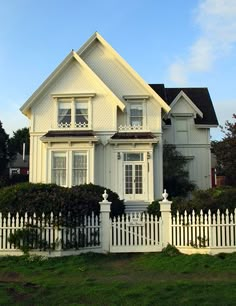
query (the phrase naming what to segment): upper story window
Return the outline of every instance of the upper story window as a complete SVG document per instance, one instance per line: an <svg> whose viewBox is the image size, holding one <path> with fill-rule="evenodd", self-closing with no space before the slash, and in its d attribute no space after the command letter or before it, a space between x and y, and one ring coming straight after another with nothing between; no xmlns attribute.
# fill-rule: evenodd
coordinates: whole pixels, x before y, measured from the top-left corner
<svg viewBox="0 0 236 306"><path fill-rule="evenodd" d="M143 104L141 103L132 103L130 106L130 117L129 115L130 123L131 127L138 127L142 128L143 126Z"/></svg>
<svg viewBox="0 0 236 306"><path fill-rule="evenodd" d="M56 102L57 110L57 127L62 128L70 128L91 129L92 127L92 105L91 101L95 94L84 94L70 95L63 94L59 95L53 95Z"/></svg>
<svg viewBox="0 0 236 306"><path fill-rule="evenodd" d="M126 111L127 109L126 122L124 122L124 124L119 126L119 131L125 131L123 132L132 131L143 130L147 130L147 102L150 96L146 95L129 95L127 96L123 96L124 100L126 100Z"/></svg>

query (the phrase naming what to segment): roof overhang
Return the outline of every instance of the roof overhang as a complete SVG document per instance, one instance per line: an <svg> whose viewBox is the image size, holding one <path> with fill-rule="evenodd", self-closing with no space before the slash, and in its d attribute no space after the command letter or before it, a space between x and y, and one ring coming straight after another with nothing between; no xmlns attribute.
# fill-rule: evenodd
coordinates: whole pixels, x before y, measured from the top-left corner
<svg viewBox="0 0 236 306"><path fill-rule="evenodd" d="M70 131L65 130L61 131L50 131L41 137L40 140L44 143L71 143L75 142L84 143L95 143L99 141L99 139L94 135L92 131Z"/></svg>
<svg viewBox="0 0 236 306"><path fill-rule="evenodd" d="M77 61L84 69L86 69L89 74L103 87L105 91L109 92L113 98L113 100L123 112L125 108L125 105L107 86L91 69L82 59L77 53L72 50L68 55L62 62L49 76L42 84L25 103L24 103L20 109L21 112L29 118L30 118L30 110L36 99L40 97L52 83L60 73L62 73L65 69L72 61L73 59Z"/></svg>

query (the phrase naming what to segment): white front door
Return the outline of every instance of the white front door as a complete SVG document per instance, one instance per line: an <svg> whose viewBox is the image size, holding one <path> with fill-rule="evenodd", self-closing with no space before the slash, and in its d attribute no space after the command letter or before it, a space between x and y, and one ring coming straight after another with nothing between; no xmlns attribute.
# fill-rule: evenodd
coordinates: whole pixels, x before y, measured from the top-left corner
<svg viewBox="0 0 236 306"><path fill-rule="evenodd" d="M144 198L144 168L143 153L125 153L124 166L124 189L125 199L128 200L143 200Z"/></svg>

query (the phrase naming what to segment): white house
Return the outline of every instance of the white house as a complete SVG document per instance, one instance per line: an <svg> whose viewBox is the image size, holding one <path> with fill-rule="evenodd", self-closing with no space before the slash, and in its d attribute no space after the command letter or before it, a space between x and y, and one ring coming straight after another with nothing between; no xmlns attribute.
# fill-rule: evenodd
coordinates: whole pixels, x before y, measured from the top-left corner
<svg viewBox="0 0 236 306"><path fill-rule="evenodd" d="M204 88L196 89L165 88L164 85L147 84L107 42L97 32L76 52L72 51L25 103L20 109L30 120L30 153L30 182L54 183L64 186L71 186L90 182L107 187L118 193L121 198L126 200L127 205L133 205L149 203L160 196L163 189L162 156L163 140L176 145L189 160L190 179L194 180L200 188L210 188L210 127L217 126L217 121L208 90Z"/></svg>

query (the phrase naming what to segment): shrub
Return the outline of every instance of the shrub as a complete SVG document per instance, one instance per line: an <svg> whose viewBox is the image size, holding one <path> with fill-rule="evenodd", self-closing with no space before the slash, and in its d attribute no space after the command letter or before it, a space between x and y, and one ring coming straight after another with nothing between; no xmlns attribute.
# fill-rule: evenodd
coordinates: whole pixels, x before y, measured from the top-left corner
<svg viewBox="0 0 236 306"><path fill-rule="evenodd" d="M236 188L228 187L217 187L219 188L214 188L206 190L202 190L194 191L192 195L192 199L188 200L181 198L173 198L172 211L174 214L178 210L181 214L185 210L190 212L194 209L198 214L202 208L204 213L207 213L210 209L212 213L216 213L219 208L220 211L224 211L227 209L232 213L236 207Z"/></svg>
<svg viewBox="0 0 236 306"><path fill-rule="evenodd" d="M176 197L172 199L172 204L171 209L173 214L176 214L177 210L182 214L185 210L190 213L193 209L197 213L199 213L201 209L206 214L210 209L212 213L216 213L218 209L223 212L227 209L232 213L236 207L236 187L222 187L214 188L206 190L200 190L194 191L192 195L192 199L186 199L182 197ZM149 205L147 209L148 213L160 216L160 207L159 200L155 200Z"/></svg>
<svg viewBox="0 0 236 306"><path fill-rule="evenodd" d="M22 183L0 189L0 211L5 214L9 212L14 214L18 211L21 215L27 212L31 216L34 212L38 214L54 212L56 215L61 211L63 215L70 211L72 214L81 215L90 214L93 210L97 215L100 209L99 202L103 200L102 195L104 192L105 188L103 187L91 184L87 184L68 188L61 187L54 184L42 184ZM124 207L123 200L120 200L118 195L107 188L108 200L112 202L111 209L111 216L116 216L122 214L124 211Z"/></svg>
<svg viewBox="0 0 236 306"><path fill-rule="evenodd" d="M156 215L159 216L161 215L160 210L160 206L159 201L161 200L156 200L152 202L147 208L147 212L150 214Z"/></svg>

